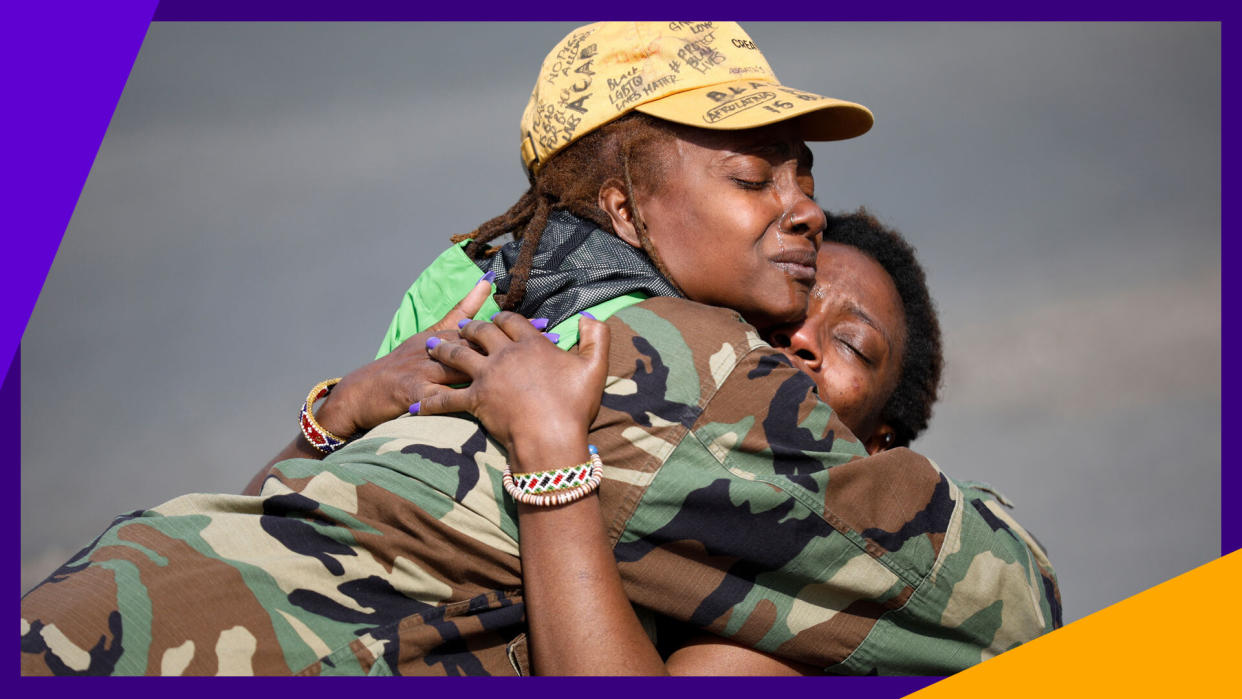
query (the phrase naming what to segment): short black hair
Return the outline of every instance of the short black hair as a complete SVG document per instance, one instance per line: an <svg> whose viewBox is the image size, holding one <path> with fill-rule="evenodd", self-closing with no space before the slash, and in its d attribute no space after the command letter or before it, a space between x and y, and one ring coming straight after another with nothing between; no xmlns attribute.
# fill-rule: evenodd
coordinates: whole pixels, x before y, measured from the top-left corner
<svg viewBox="0 0 1242 699"><path fill-rule="evenodd" d="M906 446L927 427L939 390L943 365L943 350L937 312L928 290L925 274L916 257L915 250L900 233L882 224L864 208L840 214L825 211L827 222L822 241L844 244L856 248L876 261L890 276L900 297L905 318L906 338L899 381L881 413L881 421L889 424L895 431L894 446Z"/></svg>

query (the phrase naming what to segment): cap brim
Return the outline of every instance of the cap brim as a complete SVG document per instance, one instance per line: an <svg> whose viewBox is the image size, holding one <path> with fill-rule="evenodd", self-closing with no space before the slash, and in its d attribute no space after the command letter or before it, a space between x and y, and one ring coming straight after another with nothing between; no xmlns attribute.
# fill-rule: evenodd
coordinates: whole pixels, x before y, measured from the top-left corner
<svg viewBox="0 0 1242 699"><path fill-rule="evenodd" d="M796 118L804 141L825 141L849 139L866 133L875 121L872 112L862 105L799 90L782 85L752 80L739 80L676 93L638 106L634 110L669 121L689 126L718 130L736 130L760 127Z"/></svg>

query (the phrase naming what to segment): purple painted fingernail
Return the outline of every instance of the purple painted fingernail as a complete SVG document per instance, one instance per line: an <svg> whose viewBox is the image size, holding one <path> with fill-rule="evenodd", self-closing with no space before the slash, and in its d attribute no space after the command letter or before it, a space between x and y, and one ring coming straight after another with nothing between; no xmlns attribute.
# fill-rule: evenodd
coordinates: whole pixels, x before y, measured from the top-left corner
<svg viewBox="0 0 1242 699"><path fill-rule="evenodd" d="M481 277L479 281L480 283L485 281L489 283L494 282L495 278L495 271L489 271Z"/></svg>
<svg viewBox="0 0 1242 699"><path fill-rule="evenodd" d="M497 315L502 311L497 311L489 316L489 321L493 320L494 319L496 315Z"/></svg>
<svg viewBox="0 0 1242 699"><path fill-rule="evenodd" d="M597 320L597 318L589 312L587 311L583 311L579 314L593 320Z"/></svg>
<svg viewBox="0 0 1242 699"><path fill-rule="evenodd" d="M544 336L550 341L555 344L555 343L559 342L560 335L556 333L544 333Z"/></svg>
<svg viewBox="0 0 1242 699"><path fill-rule="evenodd" d="M420 408L421 402L415 402L409 406L409 411L410 415L418 415Z"/></svg>
<svg viewBox="0 0 1242 699"><path fill-rule="evenodd" d="M549 319L545 318L535 318L530 320L531 325L536 329L541 331L545 329L549 323Z"/></svg>
<svg viewBox="0 0 1242 699"><path fill-rule="evenodd" d="M427 340L426 344L427 350L432 350L443 341L439 338L433 336Z"/></svg>
<svg viewBox="0 0 1242 699"><path fill-rule="evenodd" d="M458 322L457 326L460 328L458 329L462 328L471 322L471 318L467 318Z"/></svg>

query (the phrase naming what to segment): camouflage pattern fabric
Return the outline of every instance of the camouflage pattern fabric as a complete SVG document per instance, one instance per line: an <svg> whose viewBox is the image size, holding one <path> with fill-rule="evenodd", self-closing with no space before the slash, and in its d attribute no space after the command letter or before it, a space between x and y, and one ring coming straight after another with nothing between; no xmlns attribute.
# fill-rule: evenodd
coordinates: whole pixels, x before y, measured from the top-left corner
<svg viewBox="0 0 1242 699"><path fill-rule="evenodd" d="M635 603L658 615L839 674L947 674L1008 649L1060 625L1060 601L1052 569L1039 546L988 491L948 479L932 462L904 448L869 457L816 394L811 381L765 343L734 312L658 297L624 309L608 321L613 335L608 385L591 437L607 465L599 496L626 590ZM107 531L22 600L22 672L32 674L528 674L515 508L500 486L505 454L473 420L455 415L391 420L323 461L293 460L277 464L259 496L191 495L118 519Z"/></svg>

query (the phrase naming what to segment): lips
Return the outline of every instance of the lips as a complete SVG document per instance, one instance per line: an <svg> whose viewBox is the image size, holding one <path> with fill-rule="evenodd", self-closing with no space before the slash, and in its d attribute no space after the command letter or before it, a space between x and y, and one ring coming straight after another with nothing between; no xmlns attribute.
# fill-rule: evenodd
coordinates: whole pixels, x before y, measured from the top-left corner
<svg viewBox="0 0 1242 699"><path fill-rule="evenodd" d="M770 258L773 264L788 275L796 280L813 284L816 276L816 252L812 249L795 249L791 250L785 250Z"/></svg>

